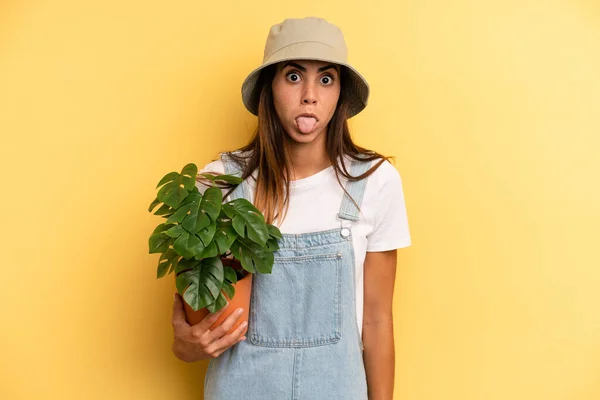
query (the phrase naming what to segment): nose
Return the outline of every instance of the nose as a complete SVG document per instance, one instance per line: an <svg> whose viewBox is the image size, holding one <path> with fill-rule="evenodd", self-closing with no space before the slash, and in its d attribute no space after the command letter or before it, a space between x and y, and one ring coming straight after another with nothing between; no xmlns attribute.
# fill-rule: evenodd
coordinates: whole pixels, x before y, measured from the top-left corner
<svg viewBox="0 0 600 400"><path fill-rule="evenodd" d="M311 83L308 83L304 85L304 90L302 96L302 102L305 106L306 105L316 104L317 100L316 90L315 89L315 85Z"/></svg>

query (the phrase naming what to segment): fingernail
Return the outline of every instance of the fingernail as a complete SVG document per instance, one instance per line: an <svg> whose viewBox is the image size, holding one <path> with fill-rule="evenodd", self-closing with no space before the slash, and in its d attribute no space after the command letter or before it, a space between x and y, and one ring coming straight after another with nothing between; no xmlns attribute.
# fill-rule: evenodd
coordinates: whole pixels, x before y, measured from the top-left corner
<svg viewBox="0 0 600 400"><path fill-rule="evenodd" d="M243 327L246 327L247 326L247 322L245 321L241 323L242 328Z"/></svg>
<svg viewBox="0 0 600 400"><path fill-rule="evenodd" d="M243 313L243 309L241 308L240 307L237 311L237 314L240 315Z"/></svg>

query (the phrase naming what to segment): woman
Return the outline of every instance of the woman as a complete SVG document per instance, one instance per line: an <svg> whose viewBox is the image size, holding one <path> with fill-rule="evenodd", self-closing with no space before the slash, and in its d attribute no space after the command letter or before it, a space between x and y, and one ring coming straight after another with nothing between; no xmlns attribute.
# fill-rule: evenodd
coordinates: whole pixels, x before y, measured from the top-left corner
<svg viewBox="0 0 600 400"><path fill-rule="evenodd" d="M210 164L203 170L241 175L244 180L226 200L244 197L253 202L264 214L268 222L277 224L283 234L271 274L255 274L247 338L244 324L230 334L226 334L239 317L234 313L212 332L208 328L223 311L209 316L193 327L185 322L180 296L176 295L173 311L174 342L173 351L178 358L187 361L211 358L205 381L205 399L345 399L392 399L394 372L392 301L396 263L396 249L411 245L400 176L384 156L357 146L351 140L346 120L360 112L367 104L369 88L364 78L347 63L347 50L341 30L323 19L311 18L287 19L271 28L266 45L263 64L249 75L242 87L243 101L248 110L258 116L258 129L250 143L237 151L223 154L221 159Z"/></svg>

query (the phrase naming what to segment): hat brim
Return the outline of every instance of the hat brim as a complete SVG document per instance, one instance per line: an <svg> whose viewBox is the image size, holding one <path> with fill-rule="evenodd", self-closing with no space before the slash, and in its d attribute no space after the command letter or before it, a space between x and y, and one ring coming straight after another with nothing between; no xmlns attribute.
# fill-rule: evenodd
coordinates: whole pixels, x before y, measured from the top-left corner
<svg viewBox="0 0 600 400"><path fill-rule="evenodd" d="M242 85L242 99L245 106L252 114L258 116L258 107L260 95L260 89L257 84L261 71L268 66L284 61L299 60L309 60L329 62L343 66L347 69L350 82L343 85L348 92L347 96L349 103L347 118L351 118L361 112L367 106L369 96L370 88L366 80L358 71L348 64L343 62L333 60L326 58L306 56L295 56L285 57L263 63L262 65L251 72L244 81Z"/></svg>

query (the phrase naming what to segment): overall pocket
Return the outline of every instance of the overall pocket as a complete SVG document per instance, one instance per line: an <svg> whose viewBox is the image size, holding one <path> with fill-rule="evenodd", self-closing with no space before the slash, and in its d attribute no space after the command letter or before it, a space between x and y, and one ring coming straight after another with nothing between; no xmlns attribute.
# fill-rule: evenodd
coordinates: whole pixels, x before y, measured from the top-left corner
<svg viewBox="0 0 600 400"><path fill-rule="evenodd" d="M336 343L341 337L341 279L342 258L341 253L290 257L275 257L275 262L271 274L257 274L253 277L252 302L248 332L248 337L254 345L269 347L311 347Z"/></svg>

